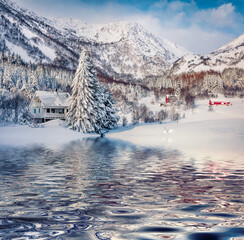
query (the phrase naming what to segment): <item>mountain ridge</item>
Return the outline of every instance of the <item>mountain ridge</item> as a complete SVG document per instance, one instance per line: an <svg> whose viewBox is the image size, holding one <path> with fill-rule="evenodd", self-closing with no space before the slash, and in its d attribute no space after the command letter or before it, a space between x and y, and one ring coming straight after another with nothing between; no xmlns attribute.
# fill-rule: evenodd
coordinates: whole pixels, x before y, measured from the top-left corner
<svg viewBox="0 0 244 240"><path fill-rule="evenodd" d="M78 36L85 38L89 38L90 41L101 43L110 43L117 42L125 38L130 38L130 32L134 30L135 31L143 32L150 35L150 36L154 41L158 41L159 44L169 52L173 53L176 59L183 55L188 54L192 54L191 52L166 39L161 39L155 36L144 29L141 25L137 23L133 23L125 21L117 21L105 24L88 24L78 19L66 18L51 18L49 23L58 29L63 32L72 30L72 32ZM103 32L106 37L102 36L100 32ZM106 31L107 28L107 33Z"/></svg>
<svg viewBox="0 0 244 240"><path fill-rule="evenodd" d="M166 86L172 86L170 78L184 73L205 72L210 71L222 72L226 69L239 68L244 70L244 35L239 36L238 38L214 51L205 55L200 55L192 54L188 51L174 43L166 39L160 39L149 32L137 23L123 22L119 21L106 24L87 24L78 19L64 18L47 18L40 16L33 12L20 7L15 3L9 0L0 0L0 51L6 50L19 55L27 62L41 63L64 67L72 70L76 69L81 50L85 47L89 52L99 76L110 79L114 82L122 82L132 84L139 84L150 88Z"/></svg>
<svg viewBox="0 0 244 240"><path fill-rule="evenodd" d="M76 69L78 60L81 50L85 47L89 50L96 69L106 76L127 82L139 82L142 84L147 84L148 79L153 79L160 78L173 62L183 55L189 52L167 40L160 40L152 34L144 29L138 23L115 22L107 24L90 25L74 19L49 19L38 15L26 9L20 8L17 4L7 0L0 0L0 11L2 16L0 20L2 33L0 35L0 51L6 50L19 55L28 62L53 64L71 69Z"/></svg>
<svg viewBox="0 0 244 240"><path fill-rule="evenodd" d="M170 74L180 74L190 72L197 72L213 70L213 71L222 72L226 69L231 68L237 68L244 69L244 33L242 35L212 52L208 54L204 55L187 55L182 57L175 62L172 66L170 70Z"/></svg>

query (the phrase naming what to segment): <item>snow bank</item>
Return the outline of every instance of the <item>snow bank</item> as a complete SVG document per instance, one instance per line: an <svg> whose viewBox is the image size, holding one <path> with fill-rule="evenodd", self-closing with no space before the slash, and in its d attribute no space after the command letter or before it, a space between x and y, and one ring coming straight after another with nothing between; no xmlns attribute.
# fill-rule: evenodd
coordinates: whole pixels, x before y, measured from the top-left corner
<svg viewBox="0 0 244 240"><path fill-rule="evenodd" d="M197 108L193 110L189 110L185 112L185 118L175 122L166 121L161 124L141 125L127 131L115 132L107 134L108 138L119 139L131 142L138 145L156 147L164 147L167 149L177 149L181 151L186 155L208 157L208 156L223 157L240 157L244 155L244 123L244 104L243 100L237 99L231 99L232 106L215 106L213 112L208 112L208 100L197 101Z"/></svg>
<svg viewBox="0 0 244 240"><path fill-rule="evenodd" d="M40 145L44 145L48 147L57 147L75 140L79 140L85 137L92 137L97 135L85 134L78 132L76 132L65 127L65 122L61 120L53 120L44 124L39 127L32 127L24 125L14 125L4 126L0 127L0 145L5 146L21 146L37 144Z"/></svg>

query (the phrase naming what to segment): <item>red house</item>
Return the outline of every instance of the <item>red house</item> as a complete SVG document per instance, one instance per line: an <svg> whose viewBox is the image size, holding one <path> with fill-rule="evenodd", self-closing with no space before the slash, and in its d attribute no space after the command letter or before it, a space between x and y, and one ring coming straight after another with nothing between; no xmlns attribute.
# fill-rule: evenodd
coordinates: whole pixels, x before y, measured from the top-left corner
<svg viewBox="0 0 244 240"><path fill-rule="evenodd" d="M177 101L177 97L173 95L168 96L168 94L165 99L165 102L168 103L173 103Z"/></svg>
<svg viewBox="0 0 244 240"><path fill-rule="evenodd" d="M210 99L209 101L209 105L213 106L214 105L223 105L230 106L231 104L231 102L223 101L213 101L213 103Z"/></svg>

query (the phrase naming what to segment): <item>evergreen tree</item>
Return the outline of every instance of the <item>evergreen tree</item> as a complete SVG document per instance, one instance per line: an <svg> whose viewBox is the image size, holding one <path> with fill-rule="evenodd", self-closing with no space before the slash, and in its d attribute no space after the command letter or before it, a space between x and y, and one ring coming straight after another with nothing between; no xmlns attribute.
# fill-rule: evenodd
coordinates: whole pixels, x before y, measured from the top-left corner
<svg viewBox="0 0 244 240"><path fill-rule="evenodd" d="M111 95L106 88L99 83L97 79L96 73L90 60L90 59L84 50L81 54L78 67L75 76L72 86L72 97L70 110L68 116L68 121L69 125L71 125L73 129L80 131L81 130L86 133L87 132L95 132L101 134L101 131L115 128L117 124L118 120L114 106L114 102Z"/></svg>
<svg viewBox="0 0 244 240"><path fill-rule="evenodd" d="M95 109L96 113L96 126L98 127L98 131L97 132L101 133L101 130L105 130L114 129L117 125L119 118L116 114L116 111L114 107L115 102L114 101L111 94L107 89L107 88L103 86L96 80L94 86L95 84L95 97L94 97L96 101Z"/></svg>
<svg viewBox="0 0 244 240"><path fill-rule="evenodd" d="M3 83L3 87L8 90L11 90L12 89L14 85L11 78L11 64L8 62L7 62L4 67Z"/></svg>
<svg viewBox="0 0 244 240"><path fill-rule="evenodd" d="M27 77L26 70L27 72L26 68L23 67L21 73L22 82L22 86L21 90L27 90L27 84L26 79Z"/></svg>
<svg viewBox="0 0 244 240"><path fill-rule="evenodd" d="M94 107L95 103L94 99L93 78L94 77L91 71L92 66L87 55L85 51L83 51L80 57L78 66L72 86L72 92L70 109L68 115L68 124L75 130L79 131L83 131L84 133L95 132L95 114Z"/></svg>

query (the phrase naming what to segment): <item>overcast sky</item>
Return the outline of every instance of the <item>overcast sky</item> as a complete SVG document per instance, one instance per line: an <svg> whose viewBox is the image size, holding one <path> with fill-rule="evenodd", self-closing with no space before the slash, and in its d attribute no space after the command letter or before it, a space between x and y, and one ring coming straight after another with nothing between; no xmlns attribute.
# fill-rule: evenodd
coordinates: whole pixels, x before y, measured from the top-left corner
<svg viewBox="0 0 244 240"><path fill-rule="evenodd" d="M27 8L34 11L39 14L46 17L63 17L76 18L88 23L108 23L114 21L125 21L136 22L140 24L145 28L160 38L164 38L173 41L191 51L195 53L203 54L208 53L218 48L244 33L244 0L234 0L230 1L222 0L184 0L180 1L168 0L112 0L109 1L105 0L14 0L19 6Z"/></svg>

